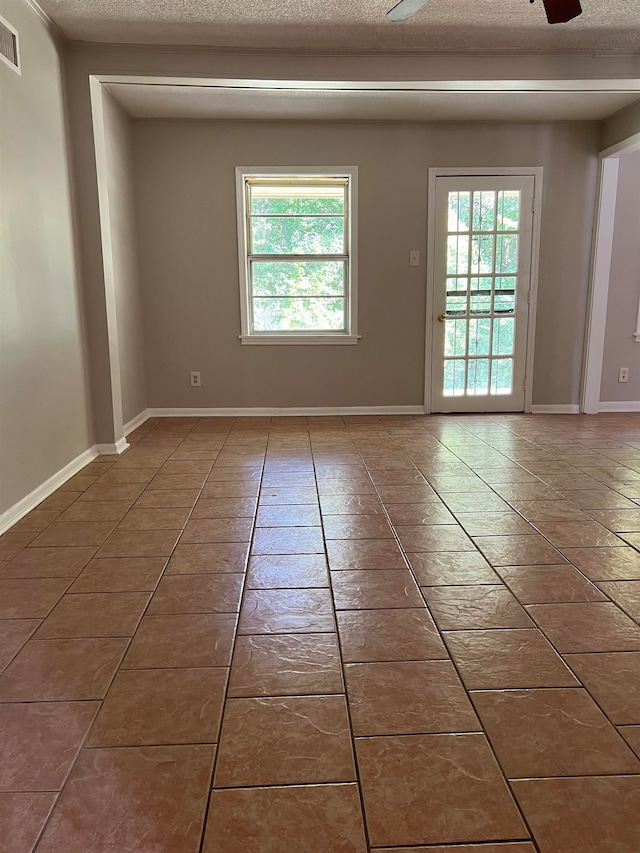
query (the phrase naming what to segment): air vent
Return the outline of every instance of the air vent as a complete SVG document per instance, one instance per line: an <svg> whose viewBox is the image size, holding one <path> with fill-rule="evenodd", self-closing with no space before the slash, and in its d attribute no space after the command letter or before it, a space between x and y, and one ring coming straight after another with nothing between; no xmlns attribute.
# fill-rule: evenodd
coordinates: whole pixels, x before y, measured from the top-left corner
<svg viewBox="0 0 640 853"><path fill-rule="evenodd" d="M18 73L20 73L20 69L18 39L18 32L0 15L0 60L11 67Z"/></svg>

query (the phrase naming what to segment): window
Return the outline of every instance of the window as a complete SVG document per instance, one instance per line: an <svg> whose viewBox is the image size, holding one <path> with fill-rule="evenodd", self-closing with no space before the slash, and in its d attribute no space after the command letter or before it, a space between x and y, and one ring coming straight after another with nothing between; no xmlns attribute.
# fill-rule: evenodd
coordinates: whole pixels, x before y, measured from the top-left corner
<svg viewBox="0 0 640 853"><path fill-rule="evenodd" d="M238 167L236 171L238 219L241 315L242 320L241 341L246 344L348 344L357 342L356 318L355 209L357 169L353 168L334 170L310 168L290 170Z"/></svg>

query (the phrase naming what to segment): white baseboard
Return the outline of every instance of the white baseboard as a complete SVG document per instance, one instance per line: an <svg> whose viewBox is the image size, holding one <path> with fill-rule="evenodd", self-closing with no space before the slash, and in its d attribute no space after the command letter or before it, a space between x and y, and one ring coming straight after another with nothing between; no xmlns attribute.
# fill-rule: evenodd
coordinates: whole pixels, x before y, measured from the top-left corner
<svg viewBox="0 0 640 853"><path fill-rule="evenodd" d="M115 443L109 444L99 444L95 446L100 455L121 455L127 448L131 447L124 437Z"/></svg>
<svg viewBox="0 0 640 853"><path fill-rule="evenodd" d="M5 532L50 495L99 455L97 447L93 446L79 455L56 473L10 508L0 515L0 534Z"/></svg>
<svg viewBox="0 0 640 853"><path fill-rule="evenodd" d="M149 409L145 409L124 425L123 430L124 436L127 436L145 422L150 416Z"/></svg>
<svg viewBox="0 0 640 853"><path fill-rule="evenodd" d="M599 411L604 413L608 412L613 413L640 412L640 401L617 401L605 402L601 401L599 404Z"/></svg>
<svg viewBox="0 0 640 853"><path fill-rule="evenodd" d="M365 406L343 407L255 407L221 408L153 408L147 410L148 417L264 417L362 415L424 415L424 406L406 405L408 406Z"/></svg>
<svg viewBox="0 0 640 853"><path fill-rule="evenodd" d="M532 414L579 414L580 410L578 404L567 404L551 405L544 404L540 405L532 405Z"/></svg>

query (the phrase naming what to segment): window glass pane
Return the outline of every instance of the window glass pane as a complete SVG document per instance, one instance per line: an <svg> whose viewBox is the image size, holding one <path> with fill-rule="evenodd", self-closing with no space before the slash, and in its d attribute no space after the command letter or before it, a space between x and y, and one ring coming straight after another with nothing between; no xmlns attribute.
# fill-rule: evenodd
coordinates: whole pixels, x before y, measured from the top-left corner
<svg viewBox="0 0 640 853"><path fill-rule="evenodd" d="M494 252L494 239L493 235L474 235L472 239L472 248L471 257L472 273L478 274L493 272Z"/></svg>
<svg viewBox="0 0 640 853"><path fill-rule="evenodd" d="M467 310L467 301L466 294L461 295L448 295L446 299L446 311L447 315L458 314L466 314Z"/></svg>
<svg viewBox="0 0 640 853"><path fill-rule="evenodd" d="M448 232L469 231L470 213L470 194L467 190L466 192L448 192Z"/></svg>
<svg viewBox="0 0 640 853"><path fill-rule="evenodd" d="M486 314L491 312L491 293L486 291L477 293L472 292L470 298L470 314Z"/></svg>
<svg viewBox="0 0 640 853"><path fill-rule="evenodd" d="M496 195L495 191L481 191L473 193L473 231L490 231L494 229L495 225L495 209Z"/></svg>
<svg viewBox="0 0 640 853"><path fill-rule="evenodd" d="M345 289L345 264L341 261L251 261L251 267L253 291L254 296L343 296Z"/></svg>
<svg viewBox="0 0 640 853"><path fill-rule="evenodd" d="M467 395L486 395L488 391L489 377L489 359L473 359L468 362L467 371Z"/></svg>
<svg viewBox="0 0 640 853"><path fill-rule="evenodd" d="M496 274L517 273L518 257L518 235L498 235L496 239Z"/></svg>
<svg viewBox="0 0 640 853"><path fill-rule="evenodd" d="M465 387L465 361L461 359L454 360L444 360L444 373L443 396L463 396Z"/></svg>
<svg viewBox="0 0 640 853"><path fill-rule="evenodd" d="M448 236L447 274L464 275L468 273L468 260L469 240L468 236Z"/></svg>
<svg viewBox="0 0 640 853"><path fill-rule="evenodd" d="M511 355L514 351L515 318L498 318L493 321L493 336L492 351L494 355Z"/></svg>
<svg viewBox="0 0 640 853"><path fill-rule="evenodd" d="M466 330L467 320L445 320L445 356L464 356L466 352Z"/></svg>
<svg viewBox="0 0 640 853"><path fill-rule="evenodd" d="M265 215L274 214L305 215L340 214L345 214L345 186L330 187L323 187L304 186L296 187L250 186L250 199L251 213Z"/></svg>
<svg viewBox="0 0 640 853"><path fill-rule="evenodd" d="M343 254L345 249L344 242L344 217L295 217L251 217L251 253L256 254Z"/></svg>
<svg viewBox="0 0 640 853"><path fill-rule="evenodd" d="M253 329L258 332L273 331L344 331L345 319L344 315L345 299L341 298L269 298L259 297L253 299Z"/></svg>
<svg viewBox="0 0 640 853"><path fill-rule="evenodd" d="M469 321L469 355L489 355L489 347L491 324L491 318L485 318L481 319L473 319Z"/></svg>
<svg viewBox="0 0 640 853"><path fill-rule="evenodd" d="M447 292L456 291L466 291L468 288L468 279L465 277L458 278L447 278Z"/></svg>
<svg viewBox="0 0 640 853"><path fill-rule="evenodd" d="M491 395L508 395L512 393L513 387L513 359L499 359L492 361L491 370L491 386L490 391Z"/></svg>
<svg viewBox="0 0 640 853"><path fill-rule="evenodd" d="M496 291L494 298L494 312L498 314L513 313L515 312L515 294L506 292Z"/></svg>
<svg viewBox="0 0 640 853"><path fill-rule="evenodd" d="M519 226L520 204L520 191L498 191L497 216L496 230L507 231L513 231L518 230Z"/></svg>

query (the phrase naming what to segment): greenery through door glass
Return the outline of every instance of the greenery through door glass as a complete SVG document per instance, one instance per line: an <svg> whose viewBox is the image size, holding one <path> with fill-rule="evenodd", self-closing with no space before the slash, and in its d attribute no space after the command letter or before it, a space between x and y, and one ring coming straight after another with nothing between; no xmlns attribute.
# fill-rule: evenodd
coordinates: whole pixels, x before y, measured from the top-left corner
<svg viewBox="0 0 640 853"><path fill-rule="evenodd" d="M346 333L348 272L346 180L325 185L313 186L305 183L284 185L249 185L248 243L249 247L249 278L251 290L252 327L255 332L302 333L325 332Z"/></svg>
<svg viewBox="0 0 640 853"><path fill-rule="evenodd" d="M444 356L445 360L443 392L445 396L484 395L503 395L512 393L515 338L515 318L519 244L520 191L483 191L448 192L448 226L446 268L446 292Z"/></svg>

